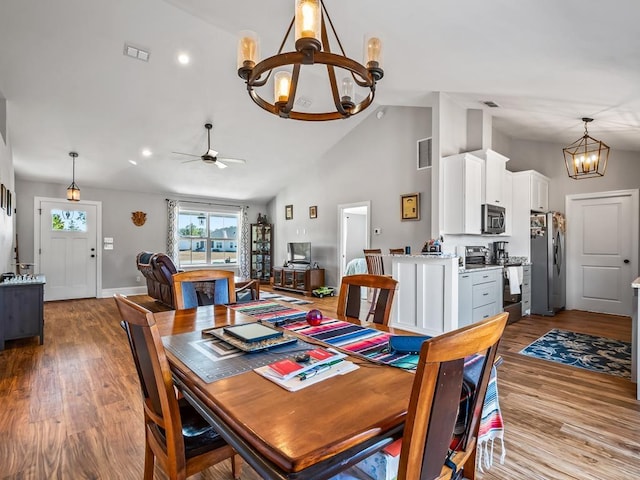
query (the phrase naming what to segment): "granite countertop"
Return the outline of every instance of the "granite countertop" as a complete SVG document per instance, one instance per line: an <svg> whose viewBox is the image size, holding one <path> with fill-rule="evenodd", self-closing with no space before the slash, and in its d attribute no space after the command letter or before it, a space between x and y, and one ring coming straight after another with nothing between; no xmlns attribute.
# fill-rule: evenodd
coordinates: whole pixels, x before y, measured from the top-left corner
<svg viewBox="0 0 640 480"><path fill-rule="evenodd" d="M637 277L632 283L632 288L640 288L640 277Z"/></svg>
<svg viewBox="0 0 640 480"><path fill-rule="evenodd" d="M512 263L508 263L503 265L491 264L486 264L468 265L465 267L459 267L459 273L467 273L477 271L484 271L489 270L502 269L506 267L515 266L527 266L532 264L528 262L520 262L516 264Z"/></svg>

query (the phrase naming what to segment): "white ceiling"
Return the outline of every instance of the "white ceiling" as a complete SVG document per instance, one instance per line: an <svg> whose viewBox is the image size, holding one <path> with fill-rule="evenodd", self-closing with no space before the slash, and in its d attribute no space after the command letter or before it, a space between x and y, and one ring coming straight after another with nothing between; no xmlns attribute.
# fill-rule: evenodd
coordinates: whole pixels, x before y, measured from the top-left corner
<svg viewBox="0 0 640 480"><path fill-rule="evenodd" d="M1 0L0 5L0 92L9 102L8 121L17 177L70 184L71 162L68 151L77 150L76 179L80 187L89 186L238 199L267 200L353 129L374 107L349 120L319 123L284 120L268 114L253 104L235 70L237 32L246 28L260 33L263 58L275 53L293 14L293 0L135 0ZM347 55L360 59L363 33L378 32L384 40L384 78L377 87L377 105L428 105L430 92L446 92L463 105L482 109L481 101L492 100L501 106L492 110L494 127L517 138L571 143L583 134L582 116L595 117L588 132L616 149L640 151L640 3L635 0L598 1L594 0L458 0L453 2L358 0L325 0ZM175 151L202 154L206 149L206 134L203 124L213 122L212 147L225 156L245 159L247 164L221 169L171 153ZM150 50L148 64L122 55L125 42ZM187 67L179 65L176 58L179 52L188 52L193 60ZM320 95L313 84L301 93L317 102ZM140 156L144 146L154 151L150 158Z"/></svg>

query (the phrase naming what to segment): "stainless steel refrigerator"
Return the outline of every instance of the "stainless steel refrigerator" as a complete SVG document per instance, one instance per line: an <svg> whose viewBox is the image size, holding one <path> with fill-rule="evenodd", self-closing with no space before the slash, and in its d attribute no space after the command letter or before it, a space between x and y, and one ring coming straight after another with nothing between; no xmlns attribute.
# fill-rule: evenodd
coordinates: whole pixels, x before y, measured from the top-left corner
<svg viewBox="0 0 640 480"><path fill-rule="evenodd" d="M566 269L564 251L565 220L563 214L556 211L531 215L531 314L551 316L565 307L566 291Z"/></svg>

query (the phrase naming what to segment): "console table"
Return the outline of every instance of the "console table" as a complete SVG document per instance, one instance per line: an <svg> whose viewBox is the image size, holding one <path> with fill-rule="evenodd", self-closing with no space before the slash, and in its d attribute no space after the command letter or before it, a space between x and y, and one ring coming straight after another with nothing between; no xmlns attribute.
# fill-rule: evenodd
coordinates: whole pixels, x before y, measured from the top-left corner
<svg viewBox="0 0 640 480"><path fill-rule="evenodd" d="M40 277L38 281L13 283L9 282L0 283L0 350L4 349L5 341L35 336L39 336L40 344L43 345L43 325L44 321L43 308L44 280Z"/></svg>
<svg viewBox="0 0 640 480"><path fill-rule="evenodd" d="M316 268L314 269L298 269L286 267L273 267L272 271L271 284L274 289L291 291L310 296L314 289L324 286L325 278L325 270Z"/></svg>

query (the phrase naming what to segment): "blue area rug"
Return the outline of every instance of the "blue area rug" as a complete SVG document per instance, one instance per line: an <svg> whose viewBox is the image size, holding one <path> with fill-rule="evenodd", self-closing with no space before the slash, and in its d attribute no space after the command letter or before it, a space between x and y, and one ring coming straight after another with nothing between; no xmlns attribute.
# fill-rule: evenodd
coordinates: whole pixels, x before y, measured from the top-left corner
<svg viewBox="0 0 640 480"><path fill-rule="evenodd" d="M631 379L631 343L557 329L553 329L519 352L528 356L560 363L601 373L605 373L625 378Z"/></svg>

